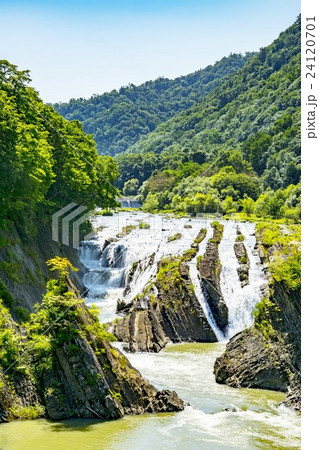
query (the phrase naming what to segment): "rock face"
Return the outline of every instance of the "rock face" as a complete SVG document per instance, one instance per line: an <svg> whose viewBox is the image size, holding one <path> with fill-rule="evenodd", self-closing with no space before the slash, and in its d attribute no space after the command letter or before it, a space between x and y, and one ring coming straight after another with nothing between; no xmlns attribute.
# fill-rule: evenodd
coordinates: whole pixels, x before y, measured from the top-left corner
<svg viewBox="0 0 319 450"><path fill-rule="evenodd" d="M237 259L239 263L239 268L238 266L237 270L241 284L242 287L246 286L249 282L249 272L250 264L248 256L247 251L243 242L235 242L234 247L234 251Z"/></svg>
<svg viewBox="0 0 319 450"><path fill-rule="evenodd" d="M15 307L23 307L30 311L33 311L34 304L39 302L46 290L46 283L50 277L46 261L55 256L67 257L80 271L71 275L73 283L82 294L85 289L81 281L86 270L81 264L78 259L76 250L71 247L63 246L52 240L51 230L47 224L38 224L37 229L34 236L28 240L17 228L13 228L11 232L6 234L2 229L0 238L8 243L0 248L0 278L13 298ZM11 308L11 313L16 319L15 308ZM7 264L10 270L5 269Z"/></svg>
<svg viewBox="0 0 319 450"><path fill-rule="evenodd" d="M289 289L281 282L273 284L270 299L264 299L259 305L259 318L253 326L233 337L227 345L225 353L216 360L214 370L217 382L226 384L235 387L249 387L289 392L284 404L300 411L300 347L301 333L300 308L301 302L300 291Z"/></svg>
<svg viewBox="0 0 319 450"><path fill-rule="evenodd" d="M272 349L267 347L263 338L255 329L251 328L240 333L233 337L228 343L224 354L216 360L214 368L215 377L217 382L223 384L233 387L243 387L276 390L286 392L288 384L288 378L282 370Z"/></svg>
<svg viewBox="0 0 319 450"><path fill-rule="evenodd" d="M125 356L117 349L113 348L107 341L97 337L95 333L89 331L84 336L73 338L71 347L69 343L65 343L56 350L54 369L43 379L44 393L44 400L48 416L52 419L59 420L71 417L99 417L105 419L117 419L126 414L141 414L147 412L166 412L179 411L183 409L183 403L175 392L165 391L160 392L144 379L138 371L133 368ZM84 305L81 306L82 311L78 318L79 322L85 325L86 330L92 323Z"/></svg>
<svg viewBox="0 0 319 450"><path fill-rule="evenodd" d="M53 326L49 333L50 339L54 342L53 353L49 353L40 359L35 358L32 362L36 371L36 377L30 377L27 371L22 378L9 372L10 384L2 386L0 392L0 412L3 420L11 420L17 416L10 417L10 412L15 405L31 407L37 405L43 408L46 417L55 420L59 420L71 418L88 418L117 419L126 414L140 414L148 412L170 412L183 410L184 404L174 391L159 391L147 381L143 379L140 373L133 368L125 356L117 349L112 347L108 340L103 328L89 311L83 301L74 304L63 318L63 322L58 326ZM60 327L63 323L64 328L69 330L69 334L64 336L61 343ZM73 285L68 281L68 288L70 293L76 292ZM47 366L49 359L53 364Z"/></svg>
<svg viewBox="0 0 319 450"><path fill-rule="evenodd" d="M223 228L215 228L213 238L208 242L205 253L198 263L198 268L201 281L201 285L207 299L208 304L212 312L218 326L221 330L225 330L228 324L228 309L221 292L220 283L221 264L219 258L218 246L221 241Z"/></svg>
<svg viewBox="0 0 319 450"><path fill-rule="evenodd" d="M128 343L128 349L133 352L140 351L159 352L169 341L174 342L192 341L201 342L217 342L216 336L211 329L193 290L189 275L189 270L186 262L178 259L165 260L159 263L159 274L162 270L167 271L162 279L159 275L154 284L150 286L139 296L135 298L125 317L116 322L111 330L116 337L121 341ZM171 277L174 272L175 280Z"/></svg>

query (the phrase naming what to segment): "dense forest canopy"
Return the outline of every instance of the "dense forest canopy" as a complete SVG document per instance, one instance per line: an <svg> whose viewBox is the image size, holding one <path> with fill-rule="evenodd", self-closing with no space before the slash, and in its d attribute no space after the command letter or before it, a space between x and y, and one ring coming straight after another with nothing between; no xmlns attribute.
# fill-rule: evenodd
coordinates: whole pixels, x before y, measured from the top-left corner
<svg viewBox="0 0 319 450"><path fill-rule="evenodd" d="M205 69L175 80L160 79L148 82L138 87L131 85L101 96L94 96L88 100L81 99L54 106L64 117L82 120L85 130L92 132L101 152L114 153L120 174L116 184L125 195L138 195L146 211L169 210L192 213L207 212L256 214L262 216L299 220L300 212L300 16L295 23L280 35L272 44L256 53L243 56L234 54Z"/></svg>
<svg viewBox="0 0 319 450"><path fill-rule="evenodd" d="M88 99L73 99L66 103L55 104L54 108L64 117L70 120L76 119L82 122L85 132L92 134L96 142L99 153L113 155L124 152L142 136L152 131L161 123L172 117L177 113L190 107L207 94L217 87L223 78L227 75L235 72L244 65L251 54L247 52L245 56L238 54L232 54L209 66L202 70L172 80L161 77L153 81L149 81L139 86L131 85L100 95L95 95Z"/></svg>
<svg viewBox="0 0 319 450"><path fill-rule="evenodd" d="M117 167L111 157L98 155L93 138L83 132L81 123L77 121L70 122L64 119L50 106L45 105L40 99L36 91L28 86L30 79L28 71L18 71L17 67L4 60L0 62L0 222L9 224L26 222L31 223L40 208L47 211L56 210L72 201L93 208L97 205L106 207L116 205L114 198L116 191L112 184L118 175Z"/></svg>
<svg viewBox="0 0 319 450"><path fill-rule="evenodd" d="M117 184L127 194L139 194L146 210L169 209L191 212L236 212L245 209L274 217L288 217L298 221L300 212L300 17L296 22L284 32L270 45L251 57L244 66L235 73L225 77L213 91L190 108L176 115L131 146L126 153L115 156L121 173Z"/></svg>

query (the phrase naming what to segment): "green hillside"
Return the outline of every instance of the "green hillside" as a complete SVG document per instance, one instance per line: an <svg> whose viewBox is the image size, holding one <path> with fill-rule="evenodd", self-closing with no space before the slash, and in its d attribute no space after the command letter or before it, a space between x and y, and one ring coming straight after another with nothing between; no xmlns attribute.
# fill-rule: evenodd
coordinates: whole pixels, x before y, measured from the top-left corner
<svg viewBox="0 0 319 450"><path fill-rule="evenodd" d="M133 193L153 171L153 176L140 189L141 199L146 202L145 207L149 210L164 209L186 210L198 212L219 210L225 212L241 210L243 198L249 197L254 202L261 195L266 195L274 201L274 192L279 189L280 200L271 216L281 216L284 202L288 210L297 206L300 193L298 187L292 196L284 190L300 182L300 17L296 22L284 32L269 46L250 58L243 68L225 78L216 89L189 109L178 114L141 139L124 154L117 157L120 173L119 187L125 186L125 191ZM206 197L193 204L196 194ZM290 195L296 200L287 200ZM227 197L228 204L223 206Z"/></svg>
<svg viewBox="0 0 319 450"><path fill-rule="evenodd" d="M88 99L73 99L66 103L59 103L54 105L55 110L69 120L75 119L82 122L85 132L92 134L96 142L99 153L113 155L126 151L129 146L133 144L142 136L154 130L156 126L182 111L192 106L201 98L216 88L226 75L233 73L243 66L251 54L242 55L238 54L231 54L216 63L194 73L171 80L161 77L154 81L149 81L139 86L131 85L100 95L95 95Z"/></svg>

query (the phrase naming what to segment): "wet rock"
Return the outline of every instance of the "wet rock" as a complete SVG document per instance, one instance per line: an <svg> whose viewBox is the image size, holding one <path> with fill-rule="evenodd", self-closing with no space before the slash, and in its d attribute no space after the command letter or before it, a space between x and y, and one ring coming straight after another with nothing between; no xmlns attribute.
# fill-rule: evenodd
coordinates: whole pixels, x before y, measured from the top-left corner
<svg viewBox="0 0 319 450"><path fill-rule="evenodd" d="M234 251L237 259L239 263L239 267L237 268L237 272L239 276L239 278L241 282L241 286L243 287L249 284L249 272L250 264L247 251L243 242L235 242L234 247ZM239 236L243 236L241 233Z"/></svg>
<svg viewBox="0 0 319 450"><path fill-rule="evenodd" d="M128 343L129 350L133 352L138 351L159 352L169 342L182 342L186 341L207 342L216 342L217 338L211 329L203 311L195 295L189 274L189 269L187 263L178 259L159 264L159 272L165 265L166 275L162 278L158 277L153 285L149 286L144 293L134 299L133 304L127 315L115 323L111 329L112 333L121 341ZM167 270L166 264L170 265Z"/></svg>
<svg viewBox="0 0 319 450"><path fill-rule="evenodd" d="M213 240L210 240L207 245L206 250L203 256L200 260L198 264L199 273L201 281L201 285L210 308L218 326L221 330L225 330L228 324L228 309L223 297L221 290L220 283L221 266L219 258L218 245L222 236L214 231L214 235Z"/></svg>
<svg viewBox="0 0 319 450"><path fill-rule="evenodd" d="M283 283L274 283L264 311L264 318L262 322L257 322L251 327L233 337L229 342L223 355L216 359L214 371L217 382L234 387L246 387L275 390L289 393L283 404L299 411L300 409L301 324L301 317L300 310L301 304L300 291L286 288Z"/></svg>

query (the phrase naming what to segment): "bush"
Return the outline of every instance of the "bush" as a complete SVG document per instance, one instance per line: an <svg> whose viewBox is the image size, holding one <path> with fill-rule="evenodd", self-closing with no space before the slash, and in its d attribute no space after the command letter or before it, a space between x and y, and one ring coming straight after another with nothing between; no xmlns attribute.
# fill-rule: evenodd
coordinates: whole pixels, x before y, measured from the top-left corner
<svg viewBox="0 0 319 450"><path fill-rule="evenodd" d="M175 235L169 236L168 237L167 241L170 242L180 239L182 236L182 234L180 233L176 233Z"/></svg>
<svg viewBox="0 0 319 450"><path fill-rule="evenodd" d="M139 226L140 229L148 229L150 228L150 224L145 222L140 222L138 226Z"/></svg>

